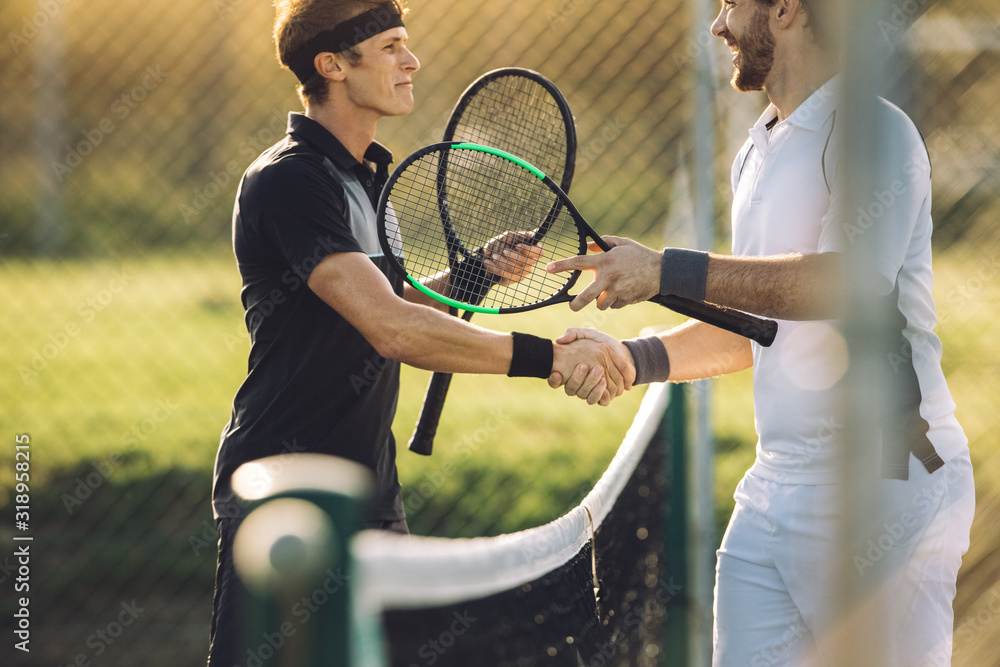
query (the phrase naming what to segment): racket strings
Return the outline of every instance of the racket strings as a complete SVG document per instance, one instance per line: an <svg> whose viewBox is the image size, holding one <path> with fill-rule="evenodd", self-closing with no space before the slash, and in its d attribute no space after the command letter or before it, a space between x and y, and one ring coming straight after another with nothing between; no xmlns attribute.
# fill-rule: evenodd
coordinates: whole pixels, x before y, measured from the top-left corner
<svg viewBox="0 0 1000 667"><path fill-rule="evenodd" d="M565 187L562 178L566 170L568 159L567 149L568 141L566 123L559 106L548 91L537 81L523 76L511 75L491 81L476 93L464 109L450 139L497 147L528 160L555 181Z"/></svg>
<svg viewBox="0 0 1000 667"><path fill-rule="evenodd" d="M389 198L397 219L403 266L410 276L422 282L452 274L480 282L451 290L465 294L486 294L479 305L488 308L517 308L542 302L568 288L569 274L548 274L544 267L547 262L580 254L583 244L573 218L561 204L558 195L534 175L509 160L477 150L439 148L413 161L400 173L391 187ZM492 272L454 270L448 261L447 244L442 219L445 214L469 254L478 252ZM517 251L517 243L529 240L543 252L535 262L530 246ZM503 277L507 284L495 284Z"/></svg>

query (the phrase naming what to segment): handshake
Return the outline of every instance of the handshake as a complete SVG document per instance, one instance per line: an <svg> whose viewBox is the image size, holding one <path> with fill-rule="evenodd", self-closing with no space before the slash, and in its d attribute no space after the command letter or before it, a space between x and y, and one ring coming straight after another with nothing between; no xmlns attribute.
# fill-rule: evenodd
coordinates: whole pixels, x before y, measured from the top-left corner
<svg viewBox="0 0 1000 667"><path fill-rule="evenodd" d="M610 405L612 400L631 388L636 378L635 362L629 350L623 343L612 336L591 328L572 328L555 341L553 367L547 383L553 388L564 387L566 394L584 399L590 404Z"/></svg>

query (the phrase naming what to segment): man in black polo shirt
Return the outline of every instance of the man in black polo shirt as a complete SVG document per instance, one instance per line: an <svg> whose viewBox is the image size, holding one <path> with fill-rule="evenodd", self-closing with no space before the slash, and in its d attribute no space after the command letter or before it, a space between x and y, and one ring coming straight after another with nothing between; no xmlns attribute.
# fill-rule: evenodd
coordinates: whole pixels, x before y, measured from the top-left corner
<svg viewBox="0 0 1000 667"><path fill-rule="evenodd" d="M392 157L374 138L379 118L407 114L413 107L412 76L420 64L407 47L400 3L365 0L287 0L278 3L274 34L280 61L298 76L305 114L290 114L287 136L260 156L244 174L234 207L233 244L243 282L242 297L251 343L247 377L235 396L231 418L223 433L216 463L213 506L221 533L210 664L231 666L248 657L239 633L243 591L232 570L232 543L241 515L230 486L231 474L245 462L282 453L315 452L337 455L363 464L374 472L375 491L367 526L406 532L391 429L398 394L400 362L433 371L505 374L546 378L553 372L586 376L604 405L632 384L634 369L607 344L587 340L566 346L523 334L502 334L477 327L451 316L392 272L377 240L375 206ZM482 269L497 283L517 281L540 257L540 251L515 235L504 235L484 247ZM448 284L453 294L465 285Z"/></svg>

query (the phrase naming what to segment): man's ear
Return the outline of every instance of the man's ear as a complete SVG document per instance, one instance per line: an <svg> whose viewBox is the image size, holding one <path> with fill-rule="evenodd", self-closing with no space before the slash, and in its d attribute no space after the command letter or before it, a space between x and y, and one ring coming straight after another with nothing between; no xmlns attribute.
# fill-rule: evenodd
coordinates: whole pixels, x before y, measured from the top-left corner
<svg viewBox="0 0 1000 667"><path fill-rule="evenodd" d="M785 29L789 27L797 14L805 11L799 0L777 0L772 10L772 17L777 23L777 27Z"/></svg>
<svg viewBox="0 0 1000 667"><path fill-rule="evenodd" d="M340 59L334 54L330 52L322 52L317 54L314 60L314 65L317 71L326 79L336 81L343 81L346 73Z"/></svg>

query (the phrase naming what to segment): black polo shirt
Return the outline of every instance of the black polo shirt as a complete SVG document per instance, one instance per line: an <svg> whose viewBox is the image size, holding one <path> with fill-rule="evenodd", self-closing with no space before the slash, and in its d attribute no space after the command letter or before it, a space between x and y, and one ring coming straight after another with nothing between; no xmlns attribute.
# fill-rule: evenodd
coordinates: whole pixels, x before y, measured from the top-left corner
<svg viewBox="0 0 1000 667"><path fill-rule="evenodd" d="M385 179L392 154L374 142L364 157L378 168L359 163L324 126L299 113L289 115L288 136L261 155L246 171L237 194L233 223L234 249L243 284L241 296L251 341L247 377L234 398L231 418L223 433L216 463L213 505L217 516L237 516L229 484L232 473L244 462L282 453L309 452L332 454L364 464L374 472L377 481L371 519L400 520L403 514L395 465L395 444L391 430L399 388L399 363L382 358L355 328L307 287L308 275L325 256L341 252L364 252L391 281L397 294L402 294L402 279L391 271L378 243L375 225L377 198Z"/></svg>

